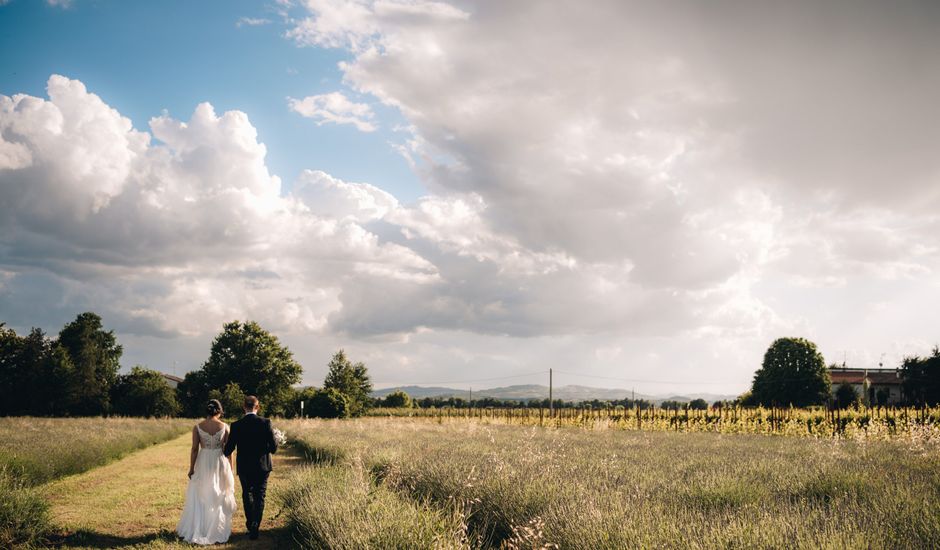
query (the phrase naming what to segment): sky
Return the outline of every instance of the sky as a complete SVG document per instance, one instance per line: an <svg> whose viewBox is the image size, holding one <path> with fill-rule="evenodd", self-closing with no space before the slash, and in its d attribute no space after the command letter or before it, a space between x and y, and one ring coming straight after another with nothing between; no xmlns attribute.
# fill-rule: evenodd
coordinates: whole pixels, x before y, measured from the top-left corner
<svg viewBox="0 0 940 550"><path fill-rule="evenodd" d="M292 349L308 385L321 383L331 354L339 349L368 366L377 387L414 384L483 388L520 383L547 383L547 369L555 369L554 383L627 388L646 393L705 392L735 394L747 389L767 347L778 337L805 337L815 342L827 361L857 367L896 367L904 356L928 353L940 340L934 314L940 305L940 66L940 4L926 1L635 1L453 2L418 0L317 0L128 2L113 0L0 0L0 265L0 321L23 333L35 326L54 334L81 311L96 311L124 346L123 366L141 365L180 375L201 366L225 321L254 319Z"/></svg>

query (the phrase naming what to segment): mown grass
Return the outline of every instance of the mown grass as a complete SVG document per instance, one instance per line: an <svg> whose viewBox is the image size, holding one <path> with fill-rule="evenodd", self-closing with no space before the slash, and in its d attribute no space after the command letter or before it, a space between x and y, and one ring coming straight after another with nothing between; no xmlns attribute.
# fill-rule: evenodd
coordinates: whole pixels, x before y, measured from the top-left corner
<svg viewBox="0 0 940 550"><path fill-rule="evenodd" d="M175 527L182 510L188 480L187 475L191 438L188 433L174 439L136 452L122 459L84 473L56 480L41 487L51 505L51 515L56 529L50 540L55 547L64 549L123 548L162 550L178 550L195 548L177 537ZM302 469L306 461L290 445L280 448L274 456L274 471L269 479L268 500L259 540L249 540L241 507L240 484L236 482L236 498L238 508L233 519L233 533L227 544L214 545L212 549L247 549L258 550L295 547L285 526L287 513L281 511L278 495L290 487L292 472Z"/></svg>
<svg viewBox="0 0 940 550"><path fill-rule="evenodd" d="M404 529L414 521L409 505L459 513L468 543L479 548L558 546L562 548L781 548L927 548L940 546L940 449L893 441L855 441L696 433L597 431L457 423L438 424L400 419L364 419L356 421L298 421L284 426L312 459L369 470L376 491L393 491L402 500L400 516L390 500L382 523ZM338 541L346 540L348 526L339 517L316 527ZM299 502L292 522L299 527L308 515L324 515L318 505ZM322 483L319 492L321 500L342 499L344 483ZM362 548L379 548L360 541ZM452 523L439 534L446 537Z"/></svg>
<svg viewBox="0 0 940 550"><path fill-rule="evenodd" d="M178 436L192 424L192 420L112 419L93 418L81 419L0 418L0 441L4 442L0 450L0 548L39 546L52 531L48 502L38 485L67 475L79 473L119 458L134 450Z"/></svg>

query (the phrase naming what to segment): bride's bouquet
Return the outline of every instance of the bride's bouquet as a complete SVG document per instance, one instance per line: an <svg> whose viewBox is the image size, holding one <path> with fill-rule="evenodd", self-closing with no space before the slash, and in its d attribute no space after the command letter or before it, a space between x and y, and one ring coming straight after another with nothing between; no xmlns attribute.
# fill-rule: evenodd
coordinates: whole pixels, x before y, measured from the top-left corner
<svg viewBox="0 0 940 550"><path fill-rule="evenodd" d="M285 433L277 428L273 428L274 439L278 446L285 445L287 442L287 438Z"/></svg>

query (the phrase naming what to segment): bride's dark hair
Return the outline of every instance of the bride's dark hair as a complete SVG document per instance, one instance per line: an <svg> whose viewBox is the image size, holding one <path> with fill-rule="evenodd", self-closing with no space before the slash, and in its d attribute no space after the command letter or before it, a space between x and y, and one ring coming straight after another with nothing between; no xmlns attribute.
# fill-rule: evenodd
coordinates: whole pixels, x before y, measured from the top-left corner
<svg viewBox="0 0 940 550"><path fill-rule="evenodd" d="M214 416L223 412L223 408L219 400L215 399L212 399L208 401L207 407L207 411L210 416Z"/></svg>

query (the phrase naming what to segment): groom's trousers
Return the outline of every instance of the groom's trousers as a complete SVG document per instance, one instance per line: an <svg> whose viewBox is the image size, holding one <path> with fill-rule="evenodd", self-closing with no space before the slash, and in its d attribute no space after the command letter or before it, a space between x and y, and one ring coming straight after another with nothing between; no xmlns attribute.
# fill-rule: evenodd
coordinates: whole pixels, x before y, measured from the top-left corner
<svg viewBox="0 0 940 550"><path fill-rule="evenodd" d="M259 528L263 516L265 497L268 478L270 472L257 471L246 474L239 474L239 478L242 486L242 494L243 506L246 518L246 526L249 531Z"/></svg>

